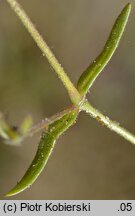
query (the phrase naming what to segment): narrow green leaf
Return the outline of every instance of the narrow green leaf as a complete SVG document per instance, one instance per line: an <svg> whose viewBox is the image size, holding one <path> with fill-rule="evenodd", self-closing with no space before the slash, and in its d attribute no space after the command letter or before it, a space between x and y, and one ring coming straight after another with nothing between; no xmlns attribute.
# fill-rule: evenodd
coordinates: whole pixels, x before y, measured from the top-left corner
<svg viewBox="0 0 135 216"><path fill-rule="evenodd" d="M32 184L37 178L44 168L51 154L55 144L56 139L58 139L60 135L64 133L75 121L77 117L78 113L79 112L74 110L64 116L60 119L51 124L48 129L48 132L44 132L42 135L38 148L36 155L33 161L25 174L18 184L9 192L8 192L6 196L10 196L15 195L23 191L32 185Z"/></svg>
<svg viewBox="0 0 135 216"><path fill-rule="evenodd" d="M90 87L91 87L93 83L97 77L104 68L111 58L117 47L121 38L128 20L129 15L131 10L131 4L128 3L124 8L114 24L114 25L107 41L103 49L103 50L97 58L93 62L84 72L79 79L77 86L78 90L79 91L81 95L85 95Z"/></svg>

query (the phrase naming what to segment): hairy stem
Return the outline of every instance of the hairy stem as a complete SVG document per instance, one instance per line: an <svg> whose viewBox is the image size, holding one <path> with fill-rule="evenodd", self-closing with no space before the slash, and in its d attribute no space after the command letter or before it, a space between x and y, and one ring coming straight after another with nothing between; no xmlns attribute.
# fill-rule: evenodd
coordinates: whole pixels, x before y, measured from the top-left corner
<svg viewBox="0 0 135 216"><path fill-rule="evenodd" d="M56 121L57 120L58 120L66 114L70 112L71 111L75 110L77 108L73 105L70 105L69 107L64 110L60 112L55 114L48 118L46 118L36 125L31 128L28 133L27 136L31 136L43 129L47 129L49 125Z"/></svg>
<svg viewBox="0 0 135 216"><path fill-rule="evenodd" d="M35 133L39 132L44 129L46 131L47 131L49 126L53 123L61 118L65 115L75 110L80 110L75 105L71 104L71 105L62 111L55 114L48 118L46 118L39 123L31 127L24 133L22 133L21 128L22 127L18 127L15 131L14 128L14 127L8 124L4 119L0 119L0 137L2 137L5 141L5 143L9 144L16 145L20 144L26 137L30 137L34 135Z"/></svg>
<svg viewBox="0 0 135 216"><path fill-rule="evenodd" d="M20 19L21 21L29 32L36 43L43 53L44 57L45 55L51 65L54 69L63 83L68 92L72 102L75 104L79 104L80 100L81 102L81 97L79 93L65 72L61 65L58 61L49 47L45 41L39 33L23 9L20 5L16 0L6 0L10 5L11 7Z"/></svg>
<svg viewBox="0 0 135 216"><path fill-rule="evenodd" d="M116 122L111 120L106 116L105 116L99 111L93 107L92 107L90 103L86 102L82 105L81 110L85 111L91 115L91 117L95 118L96 119L106 126L111 130L115 132L133 144L135 144L135 135L132 134L128 131L119 125L120 124Z"/></svg>

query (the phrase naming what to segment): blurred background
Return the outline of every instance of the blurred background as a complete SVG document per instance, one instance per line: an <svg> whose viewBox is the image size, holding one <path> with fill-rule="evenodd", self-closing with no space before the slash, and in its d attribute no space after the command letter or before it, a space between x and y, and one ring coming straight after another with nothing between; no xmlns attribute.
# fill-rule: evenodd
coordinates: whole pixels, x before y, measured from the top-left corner
<svg viewBox="0 0 135 216"><path fill-rule="evenodd" d="M52 155L44 171L30 189L10 199L135 199L135 147L123 139L83 113L79 116L77 124L59 139ZM70 102L68 95L62 84L30 36L14 13L10 8L6 1L2 0L0 3L0 110L6 115L9 122L15 125L19 125L27 114L32 114L35 123L64 109ZM28 0L20 0L20 2L63 66L74 83L77 83L77 79L83 71L102 49L114 22L121 10L127 2L126 0L67 0ZM129 0L132 4L132 12L125 32L118 49L110 62L91 89L88 98L93 105L114 120L118 121L124 126L135 134L135 83L135 0ZM0 139L0 199L4 199L4 194L12 188L23 175L31 162L36 152L40 134L38 134L33 137L25 140L20 147L11 146L4 144Z"/></svg>

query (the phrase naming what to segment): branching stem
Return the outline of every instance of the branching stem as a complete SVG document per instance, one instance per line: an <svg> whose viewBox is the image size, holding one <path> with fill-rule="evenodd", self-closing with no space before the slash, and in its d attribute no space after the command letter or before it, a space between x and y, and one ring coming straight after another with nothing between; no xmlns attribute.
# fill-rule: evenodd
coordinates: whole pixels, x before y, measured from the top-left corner
<svg viewBox="0 0 135 216"><path fill-rule="evenodd" d="M80 110L90 114L90 116L96 119L111 130L115 132L130 142L135 145L135 136L128 131L122 127L116 122L111 120L106 116L96 109L85 99L86 94L88 90L91 86L96 78L103 69L108 62L112 56L118 45L126 25L131 9L131 4L129 3L126 5L120 14L115 23L109 38L103 50L96 60L89 67L82 75L79 80L77 89L73 84L58 61L53 53L35 27L23 9L17 1L18 0L6 0L17 15L28 31L36 43L48 60L50 64L56 72L59 77L63 83L69 94L72 104L68 108L63 111L56 114L49 118L47 118L37 125L32 127L32 122L31 118L26 118L23 122L19 128L9 126L4 119L0 111L0 135L7 143L12 144L18 144L26 137L31 136L37 132L43 129L45 130L42 135L41 139L38 146L37 152L31 164L26 172L23 177L16 186L7 193L7 196L11 196L21 192L30 186L37 178L42 171L46 164L51 154L54 147L55 142L59 137L61 135L75 123Z"/></svg>
<svg viewBox="0 0 135 216"><path fill-rule="evenodd" d="M66 88L67 89L72 102L74 104L78 107L82 106L81 107L81 110L88 112L93 118L95 118L103 124L107 126L110 130L114 131L121 136L132 143L135 144L135 136L133 135L125 129L120 126L117 122L111 120L107 117L94 108L87 102L84 103L78 91L70 80L69 78L60 64L46 43L33 24L23 9L20 5L16 0L6 0L10 5L11 7L20 19L33 38L36 43L48 60L49 62L56 72ZM30 129L28 134L26 135L31 135L39 131L44 128L45 128L51 123L57 119L59 119L62 115L66 113L66 111L61 112L63 113L59 113L53 116L49 119L47 119L43 121L39 124L35 126ZM127 5L119 17L118 20L122 19L122 23L125 27L125 22L126 24L131 9L131 5L127 3ZM123 16L125 17L126 21L123 21ZM73 110L75 108L73 104Z"/></svg>

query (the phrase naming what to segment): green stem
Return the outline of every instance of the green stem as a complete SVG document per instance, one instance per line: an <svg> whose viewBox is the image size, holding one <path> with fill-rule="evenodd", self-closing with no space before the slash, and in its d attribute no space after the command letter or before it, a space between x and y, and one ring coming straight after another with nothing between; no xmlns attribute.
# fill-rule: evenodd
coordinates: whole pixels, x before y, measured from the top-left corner
<svg viewBox="0 0 135 216"><path fill-rule="evenodd" d="M36 133L44 129L46 132L48 129L49 125L53 124L53 123L61 118L65 115L71 112L76 110L77 109L75 105L71 104L71 105L62 111L55 114L48 118L46 118L36 125L35 125L31 127L24 133L20 130L20 126L17 131L14 131L10 125L5 122L5 121L0 119L0 137L2 137L5 141L7 144L18 145L22 142L25 138L33 136Z"/></svg>
<svg viewBox="0 0 135 216"><path fill-rule="evenodd" d="M132 134L128 131L119 125L120 124L116 122L111 120L106 116L105 116L99 111L93 107L87 102L86 102L82 105L81 110L85 111L91 115L91 117L95 118L110 129L111 130L115 132L133 144L135 144L135 135Z"/></svg>
<svg viewBox="0 0 135 216"><path fill-rule="evenodd" d="M30 129L26 135L27 136L31 136L40 131L43 129L44 129L46 130L49 126L51 124L57 120L58 120L64 116L65 115L74 110L76 110L76 107L74 105L70 105L69 107L62 111L53 115L50 117L43 120L39 123L36 125L35 125L32 127Z"/></svg>
<svg viewBox="0 0 135 216"><path fill-rule="evenodd" d="M7 0L11 7L20 19L21 21L29 32L39 48L40 48L43 53L43 55L45 55L49 62L56 72L63 83L68 92L72 102L75 104L79 104L80 100L81 102L81 97L79 93L73 84L56 58L47 44L37 30L25 12L18 2L15 0Z"/></svg>

